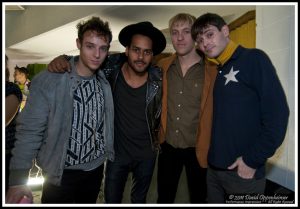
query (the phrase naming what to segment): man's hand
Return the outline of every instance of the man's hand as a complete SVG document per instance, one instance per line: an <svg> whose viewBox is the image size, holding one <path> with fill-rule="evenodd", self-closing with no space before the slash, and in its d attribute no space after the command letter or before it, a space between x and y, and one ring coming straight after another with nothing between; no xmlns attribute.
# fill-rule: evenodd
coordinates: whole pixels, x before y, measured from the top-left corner
<svg viewBox="0 0 300 209"><path fill-rule="evenodd" d="M228 167L229 170L233 169L237 167L237 172L240 177L246 179L252 179L254 176L256 169L254 169L246 165L243 160L242 157L239 157L232 165Z"/></svg>
<svg viewBox="0 0 300 209"><path fill-rule="evenodd" d="M6 195L6 202L7 204L11 203L15 203L15 204L20 202L23 197L26 196L32 203L33 201L33 197L31 189L26 185L20 185L16 186L10 186Z"/></svg>
<svg viewBox="0 0 300 209"><path fill-rule="evenodd" d="M63 73L67 71L70 72L71 70L71 66L68 60L66 60L64 55L61 55L55 58L49 63L48 67L48 71L53 72L59 73Z"/></svg>

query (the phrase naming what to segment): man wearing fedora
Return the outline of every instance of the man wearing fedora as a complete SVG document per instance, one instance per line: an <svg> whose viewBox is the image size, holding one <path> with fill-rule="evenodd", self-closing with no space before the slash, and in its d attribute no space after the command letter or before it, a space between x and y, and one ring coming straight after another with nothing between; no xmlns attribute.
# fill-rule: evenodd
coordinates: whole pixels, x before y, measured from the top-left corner
<svg viewBox="0 0 300 209"><path fill-rule="evenodd" d="M161 109L162 75L159 68L151 66L151 62L154 55L161 53L166 48L166 40L163 34L149 22L141 22L129 25L122 29L119 35L119 41L126 48L125 53L120 54L116 54L109 56L103 69L111 85L114 99L115 117L114 121L115 127L115 161L106 163L104 190L105 203L121 203L126 182L129 173L132 172L131 203L145 203L154 170L159 143L157 137L157 131L159 127ZM52 61L47 69L53 72L60 72L60 69L69 69L69 65L64 56L59 56Z"/></svg>

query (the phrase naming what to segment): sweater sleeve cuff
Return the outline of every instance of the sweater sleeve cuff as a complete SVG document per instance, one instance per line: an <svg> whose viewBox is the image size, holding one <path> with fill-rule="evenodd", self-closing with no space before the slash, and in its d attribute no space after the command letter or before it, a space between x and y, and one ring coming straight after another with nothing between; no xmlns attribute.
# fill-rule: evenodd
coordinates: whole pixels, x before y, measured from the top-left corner
<svg viewBox="0 0 300 209"><path fill-rule="evenodd" d="M243 160L246 165L254 169L256 169L264 165L265 162L261 163L254 160L249 157L245 156L243 156Z"/></svg>

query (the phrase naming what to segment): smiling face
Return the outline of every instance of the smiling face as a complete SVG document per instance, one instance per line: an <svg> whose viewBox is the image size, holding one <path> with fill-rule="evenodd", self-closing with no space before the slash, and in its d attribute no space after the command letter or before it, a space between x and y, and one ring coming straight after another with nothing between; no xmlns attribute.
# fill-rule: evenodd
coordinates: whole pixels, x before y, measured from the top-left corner
<svg viewBox="0 0 300 209"><path fill-rule="evenodd" d="M126 49L125 53L128 58L128 65L130 69L139 74L141 73L145 73L147 69L147 68L151 63L153 57L152 44L152 40L148 37L143 35L137 34L133 36L131 41L130 46L126 47Z"/></svg>
<svg viewBox="0 0 300 209"><path fill-rule="evenodd" d="M79 39L76 40L78 49L80 50L80 55L79 64L80 68L78 69L78 73L83 76L88 76L93 74L101 65L107 56L108 54L109 46L109 42L108 38L102 35L100 35L95 31L93 31L89 30L84 33L81 43Z"/></svg>
<svg viewBox="0 0 300 209"><path fill-rule="evenodd" d="M219 31L216 26L208 25L207 27L203 29L203 32L198 34L196 40L197 46L207 57L212 58L217 58L224 50L229 42L229 29L227 25L224 25Z"/></svg>

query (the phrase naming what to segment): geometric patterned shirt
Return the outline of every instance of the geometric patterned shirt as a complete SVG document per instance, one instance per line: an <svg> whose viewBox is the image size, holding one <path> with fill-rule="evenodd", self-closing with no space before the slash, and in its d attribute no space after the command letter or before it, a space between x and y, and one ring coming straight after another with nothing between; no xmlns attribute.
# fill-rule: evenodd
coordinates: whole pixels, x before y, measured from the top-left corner
<svg viewBox="0 0 300 209"><path fill-rule="evenodd" d="M84 79L75 91L74 94L72 127L67 150L67 154L65 164L66 169L80 169L87 170L90 168L86 168L86 164L92 163L91 162L96 159L103 155L105 151L104 147L105 147L103 131L104 123L104 99L103 90L99 81L94 74L89 80Z"/></svg>

